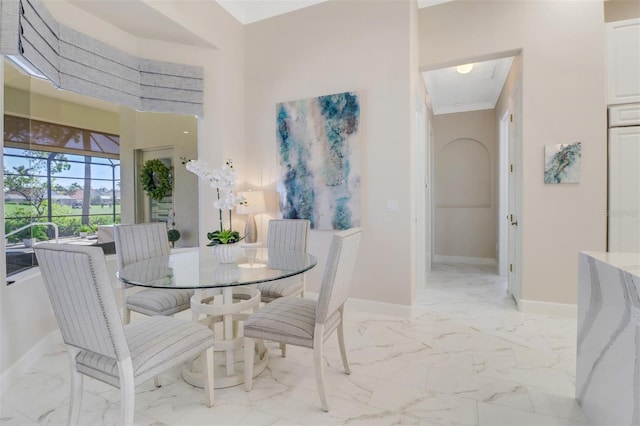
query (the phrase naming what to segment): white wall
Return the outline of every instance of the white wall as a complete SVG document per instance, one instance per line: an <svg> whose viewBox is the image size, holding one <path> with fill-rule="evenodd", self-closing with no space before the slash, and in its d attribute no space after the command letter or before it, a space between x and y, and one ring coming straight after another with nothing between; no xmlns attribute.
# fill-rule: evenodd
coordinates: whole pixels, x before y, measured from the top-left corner
<svg viewBox="0 0 640 426"><path fill-rule="evenodd" d="M435 169L436 213L435 254L443 256L468 257L496 260L497 171L498 140L496 129L496 118L495 109L479 111L437 115L432 118L435 137Z"/></svg>
<svg viewBox="0 0 640 426"><path fill-rule="evenodd" d="M603 6L601 2L563 2L547 1L525 2L480 1L476 2L451 2L420 10L421 69L435 69L466 61L516 54L522 48L523 171L523 211L519 221L522 232L522 299L564 303L577 303L577 254L579 250L605 250L606 216L606 128ZM543 145L572 142L581 140L583 148L581 183L572 185L544 185L543 180Z"/></svg>
<svg viewBox="0 0 640 426"><path fill-rule="evenodd" d="M361 203L363 236L351 293L351 297L408 305L412 304L414 284L411 258L412 252L412 188L412 121L415 109L415 93L412 89L410 67L410 6L410 2L384 1L338 1L320 4L275 18L251 24L246 27L246 158L249 184L274 192L277 175L277 157L275 119L276 103L347 91L359 92L361 106L360 131L362 167L361 176L362 186ZM319 267L314 268L308 281L309 291L317 291L331 233L326 231L312 231L309 251L320 256ZM276 215L276 204L273 198L268 215L262 215L260 233L264 236L266 220ZM389 213L386 209L387 200L398 200L399 211Z"/></svg>

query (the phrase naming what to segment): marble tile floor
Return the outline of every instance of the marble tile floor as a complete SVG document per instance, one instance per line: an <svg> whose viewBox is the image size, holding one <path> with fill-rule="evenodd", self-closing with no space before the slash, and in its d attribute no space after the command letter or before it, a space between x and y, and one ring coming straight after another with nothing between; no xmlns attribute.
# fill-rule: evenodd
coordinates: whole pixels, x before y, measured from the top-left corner
<svg viewBox="0 0 640 426"><path fill-rule="evenodd" d="M330 413L322 412L316 390L311 351L289 346L286 359L281 359L277 346L269 345L271 355L268 368L254 380L254 389L247 394L242 386L216 390L216 405L210 409L205 406L203 391L185 383L177 370L163 376L164 386L156 389L151 381L137 387L135 425L396 425L584 425L586 421L574 398L576 329L576 319L519 313L507 293L505 281L494 273L492 267L435 263L426 287L417 291L417 315L411 319L347 310L346 338L352 369L350 377L343 373L335 335L326 342L325 371L331 407ZM0 425L61 425L66 423L69 395L68 358L61 344L53 349L0 398ZM118 425L120 420L119 391L87 377L80 421L81 425Z"/></svg>

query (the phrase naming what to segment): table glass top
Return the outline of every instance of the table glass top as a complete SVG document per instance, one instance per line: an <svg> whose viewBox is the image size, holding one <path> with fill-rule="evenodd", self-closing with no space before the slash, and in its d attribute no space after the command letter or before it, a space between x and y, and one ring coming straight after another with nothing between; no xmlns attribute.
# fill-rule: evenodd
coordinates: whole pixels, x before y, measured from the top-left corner
<svg viewBox="0 0 640 426"><path fill-rule="evenodd" d="M254 284L276 280L300 274L314 267L317 263L316 257L310 254L294 251L278 250L263 248L243 248L242 254L235 263L222 264L217 261L210 247L206 247L191 251L173 254L166 256L152 258L128 265L117 273L120 280L130 285L159 288L181 288L185 289L214 288Z"/></svg>

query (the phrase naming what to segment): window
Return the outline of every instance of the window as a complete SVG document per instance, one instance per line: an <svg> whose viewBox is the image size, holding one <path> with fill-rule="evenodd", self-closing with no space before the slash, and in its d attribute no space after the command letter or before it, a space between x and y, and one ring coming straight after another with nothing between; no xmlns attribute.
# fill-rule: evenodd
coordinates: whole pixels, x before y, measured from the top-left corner
<svg viewBox="0 0 640 426"><path fill-rule="evenodd" d="M95 235L86 237L84 233L93 234L99 225L120 223L120 185L119 136L5 115L4 179L5 223L5 234L7 238L7 276L31 267L35 264L31 246L34 242L54 239L53 227L46 225L27 225L39 222L55 223L58 227L60 240L82 242L95 240ZM8 235L26 225L27 229Z"/></svg>

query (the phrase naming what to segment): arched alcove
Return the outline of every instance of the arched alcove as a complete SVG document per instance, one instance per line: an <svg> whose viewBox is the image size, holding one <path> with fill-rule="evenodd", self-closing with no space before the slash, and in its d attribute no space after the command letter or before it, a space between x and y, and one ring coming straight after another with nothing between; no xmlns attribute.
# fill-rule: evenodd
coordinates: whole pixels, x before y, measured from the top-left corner
<svg viewBox="0 0 640 426"><path fill-rule="evenodd" d="M445 145L437 155L436 168L436 183L437 187L436 198L437 208L450 208L491 207L491 163L488 149L480 141L469 138L460 138L451 141Z"/></svg>

